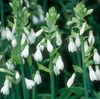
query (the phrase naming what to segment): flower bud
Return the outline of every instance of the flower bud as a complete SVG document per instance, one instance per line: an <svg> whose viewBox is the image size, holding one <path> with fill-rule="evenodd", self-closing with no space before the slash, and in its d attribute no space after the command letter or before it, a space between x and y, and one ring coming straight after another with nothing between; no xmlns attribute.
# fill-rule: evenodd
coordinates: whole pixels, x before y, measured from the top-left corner
<svg viewBox="0 0 100 99"><path fill-rule="evenodd" d="M76 74L74 72L67 82L67 87L70 88L74 82L74 80L76 76Z"/></svg>
<svg viewBox="0 0 100 99"><path fill-rule="evenodd" d="M100 56L97 50L98 49L94 49L94 52L93 59L95 63L96 64L100 64Z"/></svg>
<svg viewBox="0 0 100 99"><path fill-rule="evenodd" d="M92 81L97 80L96 74L90 65L89 68L88 66L89 72L90 80Z"/></svg>
<svg viewBox="0 0 100 99"><path fill-rule="evenodd" d="M56 34L56 43L59 47L62 43L62 39L61 36L57 31Z"/></svg>
<svg viewBox="0 0 100 99"><path fill-rule="evenodd" d="M77 47L80 47L80 39L78 34L76 37L75 43Z"/></svg>
<svg viewBox="0 0 100 99"><path fill-rule="evenodd" d="M40 84L42 82L40 72L38 71L37 70L34 78L34 81L36 84Z"/></svg>
<svg viewBox="0 0 100 99"><path fill-rule="evenodd" d="M33 56L35 61L40 62L44 59L43 58L42 54L39 47L38 49L37 47L37 49L34 55Z"/></svg>
<svg viewBox="0 0 100 99"><path fill-rule="evenodd" d="M89 44L94 44L95 40L94 35L93 37L93 32L91 31L89 32L89 36L88 40Z"/></svg>
<svg viewBox="0 0 100 99"><path fill-rule="evenodd" d="M80 30L80 35L82 35L85 31L86 26L86 22L84 22Z"/></svg>
<svg viewBox="0 0 100 99"><path fill-rule="evenodd" d="M72 53L77 51L77 48L72 38L71 37L69 41L68 48L69 52L73 52Z"/></svg>
<svg viewBox="0 0 100 99"><path fill-rule="evenodd" d="M53 46L50 41L51 40L47 40L47 49L49 53L50 51L50 54L53 50Z"/></svg>
<svg viewBox="0 0 100 99"><path fill-rule="evenodd" d="M29 54L29 45L26 45L22 52L21 53L21 57L27 58Z"/></svg>

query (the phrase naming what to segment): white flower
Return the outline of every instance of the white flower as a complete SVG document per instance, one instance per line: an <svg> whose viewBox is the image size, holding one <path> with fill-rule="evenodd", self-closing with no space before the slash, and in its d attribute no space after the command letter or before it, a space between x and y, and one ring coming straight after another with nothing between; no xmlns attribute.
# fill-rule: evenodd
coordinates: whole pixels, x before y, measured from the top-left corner
<svg viewBox="0 0 100 99"><path fill-rule="evenodd" d="M40 72L38 71L37 70L34 78L34 81L36 84L40 84L42 82Z"/></svg>
<svg viewBox="0 0 100 99"><path fill-rule="evenodd" d="M39 23L39 19L35 16L33 14L32 20L34 24L38 24Z"/></svg>
<svg viewBox="0 0 100 99"><path fill-rule="evenodd" d="M38 48L39 47L41 51L43 51L45 47L42 43L45 43L45 38L43 38L38 44L36 48Z"/></svg>
<svg viewBox="0 0 100 99"><path fill-rule="evenodd" d="M53 69L56 76L60 74L60 71L56 65L54 65Z"/></svg>
<svg viewBox="0 0 100 99"><path fill-rule="evenodd" d="M28 40L30 44L34 44L35 43L36 35L35 37L35 33L32 28L30 35L29 33L28 38Z"/></svg>
<svg viewBox="0 0 100 99"><path fill-rule="evenodd" d="M13 34L8 27L7 29L6 27L6 37L8 41L12 40L13 36Z"/></svg>
<svg viewBox="0 0 100 99"><path fill-rule="evenodd" d="M77 47L80 47L80 39L78 34L76 37L75 43Z"/></svg>
<svg viewBox="0 0 100 99"><path fill-rule="evenodd" d="M53 50L53 46L50 41L51 40L47 40L47 49L49 53L50 51L50 54Z"/></svg>
<svg viewBox="0 0 100 99"><path fill-rule="evenodd" d="M6 29L4 27L1 34L1 36L3 40L6 39Z"/></svg>
<svg viewBox="0 0 100 99"><path fill-rule="evenodd" d="M87 52L89 48L88 43L86 40L84 43L84 52L86 53Z"/></svg>
<svg viewBox="0 0 100 99"><path fill-rule="evenodd" d="M81 35L85 32L86 26L86 22L84 22L80 30L80 35Z"/></svg>
<svg viewBox="0 0 100 99"><path fill-rule="evenodd" d="M9 59L6 63L7 68L10 70L14 70L14 66L13 62Z"/></svg>
<svg viewBox="0 0 100 99"><path fill-rule="evenodd" d="M19 79L20 75L18 71L17 71L15 75L15 78L18 79Z"/></svg>
<svg viewBox="0 0 100 99"><path fill-rule="evenodd" d="M35 37L39 37L43 31L43 29L39 29L41 30L37 31L35 35L37 36Z"/></svg>
<svg viewBox="0 0 100 99"><path fill-rule="evenodd" d="M96 74L91 66L88 67L89 71L90 80L92 81L97 80Z"/></svg>
<svg viewBox="0 0 100 99"><path fill-rule="evenodd" d="M57 31L56 34L56 43L59 47L62 43L62 39L61 36Z"/></svg>
<svg viewBox="0 0 100 99"><path fill-rule="evenodd" d="M97 50L98 49L94 49L94 52L93 59L95 63L96 64L100 64L100 56Z"/></svg>
<svg viewBox="0 0 100 99"><path fill-rule="evenodd" d="M89 44L94 44L95 40L94 35L93 37L93 32L91 31L89 32L89 36L88 40Z"/></svg>
<svg viewBox="0 0 100 99"><path fill-rule="evenodd" d="M21 57L27 58L29 54L29 45L27 44L21 53Z"/></svg>
<svg viewBox="0 0 100 99"><path fill-rule="evenodd" d="M58 69L59 70L63 70L64 68L64 64L60 55L57 57L57 59L55 63L55 64Z"/></svg>
<svg viewBox="0 0 100 99"><path fill-rule="evenodd" d="M74 82L74 80L76 76L76 74L74 72L67 82L67 87L70 88Z"/></svg>
<svg viewBox="0 0 100 99"><path fill-rule="evenodd" d="M2 88L1 89L1 93L5 94L3 95L8 95L9 93L9 89L11 86L11 82L10 81L6 79Z"/></svg>
<svg viewBox="0 0 100 99"><path fill-rule="evenodd" d="M98 80L100 80L100 71L98 66L95 66L96 71L95 71L97 79Z"/></svg>
<svg viewBox="0 0 100 99"><path fill-rule="evenodd" d="M32 88L35 84L36 83L32 80L25 78L25 80L26 86L28 90L31 89L32 89Z"/></svg>
<svg viewBox="0 0 100 99"><path fill-rule="evenodd" d="M17 41L15 37L13 37L11 41L12 46L15 47L16 47L17 43Z"/></svg>
<svg viewBox="0 0 100 99"><path fill-rule="evenodd" d="M27 40L26 36L23 32L22 34L21 43L21 45L24 45L26 40Z"/></svg>
<svg viewBox="0 0 100 99"><path fill-rule="evenodd" d="M72 38L71 37L69 41L68 48L69 52L73 52L72 53L77 51L77 48Z"/></svg>
<svg viewBox="0 0 100 99"><path fill-rule="evenodd" d="M40 48L36 48L38 49L36 51L34 55L33 53L34 60L40 62L44 59L43 58L42 54L40 50Z"/></svg>

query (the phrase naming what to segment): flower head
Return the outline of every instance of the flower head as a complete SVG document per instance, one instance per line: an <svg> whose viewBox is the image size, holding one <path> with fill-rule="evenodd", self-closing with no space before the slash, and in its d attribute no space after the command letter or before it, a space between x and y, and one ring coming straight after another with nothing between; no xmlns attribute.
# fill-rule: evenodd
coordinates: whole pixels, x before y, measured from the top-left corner
<svg viewBox="0 0 100 99"><path fill-rule="evenodd" d="M12 46L15 47L16 47L17 43L17 41L15 37L13 37L11 41Z"/></svg>
<svg viewBox="0 0 100 99"><path fill-rule="evenodd" d="M50 51L50 54L53 50L53 46L50 41L51 40L47 40L47 49L49 53Z"/></svg>
<svg viewBox="0 0 100 99"><path fill-rule="evenodd" d="M69 52L73 52L72 53L77 51L77 48L72 38L71 37L69 41L68 48Z"/></svg>
<svg viewBox="0 0 100 99"><path fill-rule="evenodd" d="M70 88L74 82L74 80L76 76L76 74L74 72L67 82L67 87Z"/></svg>
<svg viewBox="0 0 100 99"><path fill-rule="evenodd" d="M89 71L90 80L92 81L97 80L96 74L91 66L88 67Z"/></svg>
<svg viewBox="0 0 100 99"><path fill-rule="evenodd" d="M30 34L28 36L28 40L30 44L34 44L35 42L36 37L35 34L34 30L32 29Z"/></svg>
<svg viewBox="0 0 100 99"><path fill-rule="evenodd" d="M76 37L75 43L77 47L80 47L80 38L78 34Z"/></svg>
<svg viewBox="0 0 100 99"><path fill-rule="evenodd" d="M1 93L5 94L3 95L8 95L9 93L9 89L11 86L11 82L7 79L6 79L2 88L1 89Z"/></svg>
<svg viewBox="0 0 100 99"><path fill-rule="evenodd" d="M96 71L95 71L97 79L98 80L100 81L100 71L98 66L95 66Z"/></svg>
<svg viewBox="0 0 100 99"><path fill-rule="evenodd" d="M61 36L57 31L56 34L56 43L59 47L62 43L62 39Z"/></svg>
<svg viewBox="0 0 100 99"><path fill-rule="evenodd" d="M40 48L39 49L38 47L36 51L34 55L33 53L34 60L38 62L40 62L44 59L43 58Z"/></svg>
<svg viewBox="0 0 100 99"><path fill-rule="evenodd" d="M29 45L27 44L21 53L21 57L27 58L29 54Z"/></svg>
<svg viewBox="0 0 100 99"><path fill-rule="evenodd" d="M42 82L40 72L38 71L37 70L34 78L34 81L36 84L40 84Z"/></svg>
<svg viewBox="0 0 100 99"><path fill-rule="evenodd" d="M25 78L25 80L26 86L28 90L31 89L32 89L32 88L35 84L36 83L32 80Z"/></svg>
<svg viewBox="0 0 100 99"><path fill-rule="evenodd" d="M6 63L7 68L10 70L14 70L14 65L12 61L11 60L10 58Z"/></svg>
<svg viewBox="0 0 100 99"><path fill-rule="evenodd" d="M89 32L89 36L88 40L89 44L94 44L95 40L94 35L93 37L93 32L91 31Z"/></svg>
<svg viewBox="0 0 100 99"><path fill-rule="evenodd" d="M93 59L95 63L96 64L100 64L100 56L97 50L98 49L94 49L94 52Z"/></svg>

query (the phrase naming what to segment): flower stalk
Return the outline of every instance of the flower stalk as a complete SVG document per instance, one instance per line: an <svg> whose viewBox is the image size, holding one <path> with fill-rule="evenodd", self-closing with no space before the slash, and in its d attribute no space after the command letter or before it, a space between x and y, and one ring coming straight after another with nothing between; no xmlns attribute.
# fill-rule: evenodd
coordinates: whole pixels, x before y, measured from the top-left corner
<svg viewBox="0 0 100 99"><path fill-rule="evenodd" d="M52 60L53 62L51 55L50 57L50 65L49 63L50 70L50 74L51 86L51 99L55 99L55 87L54 76L53 67Z"/></svg>
<svg viewBox="0 0 100 99"><path fill-rule="evenodd" d="M87 79L87 73L86 66L84 61L85 57L84 46L84 41L82 35L81 38L81 49L82 61L83 73L83 79L85 92L85 99L88 99L88 92Z"/></svg>

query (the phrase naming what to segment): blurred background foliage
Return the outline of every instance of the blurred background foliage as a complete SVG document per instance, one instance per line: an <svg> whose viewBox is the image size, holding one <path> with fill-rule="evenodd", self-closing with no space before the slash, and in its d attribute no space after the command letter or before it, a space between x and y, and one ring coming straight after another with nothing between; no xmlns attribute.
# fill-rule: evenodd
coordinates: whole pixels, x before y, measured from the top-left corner
<svg viewBox="0 0 100 99"><path fill-rule="evenodd" d="M39 18L39 14L41 14L42 13L44 17L49 8L53 6L55 7L58 13L60 13L60 17L57 22L57 23L59 27L59 31L62 33L63 43L61 51L63 58L65 66L65 72L67 69L68 73L66 75L66 72L60 74L60 76L58 76L55 78L56 82L56 86L57 96L59 96L59 99L79 99L80 99L78 95L77 95L79 91L81 96L82 94L83 96L83 91L85 91L81 88L77 89L73 88L70 93L70 90L65 88L65 89L61 89L62 88L66 85L66 81L70 74L71 73L73 73L72 64L78 64L78 58L75 57L78 55L70 55L67 50L67 44L66 46L67 39L65 39L70 33L70 32L66 24L68 20L70 20L73 15L74 15L73 8L77 4L82 0L28 0L29 6L25 3L26 0L22 0L24 1L24 6L26 6L31 14L29 21L30 26L36 31L37 30L41 27L41 25L45 24L44 20L42 18L42 20L38 22L34 22L33 17L34 15ZM94 9L93 13L87 17L86 16L86 20L88 21L88 23L92 28L93 29L96 40L95 46L99 49L98 51L100 52L100 0L86 0L84 1L87 8L91 8ZM10 6L9 7L9 2L12 0L0 0L0 21L1 21L3 26L7 26L8 24L8 20L13 20L12 15L12 10ZM42 83L41 85L37 86L37 92L40 93L37 99L50 99L50 94L43 94L46 93L50 93L50 89L49 88L50 84L49 79L49 75L43 76L45 75L44 71L43 73L41 73L43 78ZM7 48L7 43L9 42L3 42L3 47L0 41L0 51L4 50L6 51L8 49L4 49L6 48L10 49L9 46ZM99 82L94 82L94 87L97 92L99 92L100 90L99 85L98 87ZM6 52L5 59L6 61L9 57L9 55L10 51L8 52ZM0 83L1 81L3 85L2 79L3 79L1 72L0 75ZM43 12L40 11L40 13L38 10L40 6L43 10ZM67 98L69 94L69 97L71 93L74 97L70 98ZM5 95L4 99L11 99L9 94L9 96L7 98ZM100 99L100 93L98 93L97 98L98 99ZM0 95L1 99L3 99L3 95L1 93ZM80 81L78 81L78 83L81 83L81 79ZM15 91L13 88L11 91ZM22 89L21 91L20 89L20 95L21 93ZM27 72L27 68L26 66L26 70ZM28 74L26 71L26 75ZM18 87L17 85L14 87ZM63 92L60 94L58 93ZM59 88L60 90L58 91ZM64 81L65 83L63 83ZM0 86L1 88L1 84ZM31 94L30 92L29 94ZM76 98L75 97L76 94ZM81 99L83 99L82 97ZM76 81L77 82L77 79Z"/></svg>

